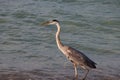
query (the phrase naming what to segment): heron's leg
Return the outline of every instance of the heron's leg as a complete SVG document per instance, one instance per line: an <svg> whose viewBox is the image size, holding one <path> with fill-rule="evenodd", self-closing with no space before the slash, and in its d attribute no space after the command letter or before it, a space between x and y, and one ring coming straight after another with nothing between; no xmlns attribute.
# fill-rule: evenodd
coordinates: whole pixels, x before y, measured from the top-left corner
<svg viewBox="0 0 120 80"><path fill-rule="evenodd" d="M74 62L73 65L74 63L75 75L75 79L78 80L78 77L77 66Z"/></svg>
<svg viewBox="0 0 120 80"><path fill-rule="evenodd" d="M89 69L87 69L87 71L82 80L85 80L89 72Z"/></svg>

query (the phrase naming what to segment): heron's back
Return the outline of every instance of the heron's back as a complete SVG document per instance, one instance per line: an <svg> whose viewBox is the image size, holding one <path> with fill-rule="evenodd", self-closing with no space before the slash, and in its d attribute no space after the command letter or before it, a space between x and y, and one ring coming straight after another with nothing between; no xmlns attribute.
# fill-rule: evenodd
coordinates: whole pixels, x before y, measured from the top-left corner
<svg viewBox="0 0 120 80"><path fill-rule="evenodd" d="M71 47L68 47L67 52L69 56L69 58L67 59L69 59L78 65L83 66L86 68L96 68L96 63L87 57L86 55L79 51Z"/></svg>

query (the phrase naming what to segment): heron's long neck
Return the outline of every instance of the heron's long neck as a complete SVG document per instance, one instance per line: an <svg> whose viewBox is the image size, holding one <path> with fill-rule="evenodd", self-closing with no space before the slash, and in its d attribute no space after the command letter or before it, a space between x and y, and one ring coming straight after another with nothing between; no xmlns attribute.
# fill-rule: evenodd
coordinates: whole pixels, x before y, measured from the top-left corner
<svg viewBox="0 0 120 80"><path fill-rule="evenodd" d="M56 24L57 28L56 37L56 42L59 49L62 47L63 47L63 45L60 40L60 24L58 23Z"/></svg>

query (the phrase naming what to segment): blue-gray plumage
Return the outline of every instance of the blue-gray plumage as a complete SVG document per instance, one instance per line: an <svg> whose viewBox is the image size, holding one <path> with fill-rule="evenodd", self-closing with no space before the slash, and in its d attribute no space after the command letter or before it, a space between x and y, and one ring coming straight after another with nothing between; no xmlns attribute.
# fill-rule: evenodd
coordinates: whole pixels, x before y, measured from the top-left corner
<svg viewBox="0 0 120 80"><path fill-rule="evenodd" d="M60 33L60 25L58 20L51 20L53 21L48 21L42 24L45 25L51 25L55 24L57 27L56 38L56 42L58 47L63 54L73 63L75 71L75 79L78 79L78 75L77 68L78 65L82 68L86 70L87 70L86 74L84 75L83 80L85 80L88 73L90 69L95 68L96 68L96 63L87 57L86 55L79 51L71 47L67 46L63 44L62 43L60 40L60 35L59 37Z"/></svg>

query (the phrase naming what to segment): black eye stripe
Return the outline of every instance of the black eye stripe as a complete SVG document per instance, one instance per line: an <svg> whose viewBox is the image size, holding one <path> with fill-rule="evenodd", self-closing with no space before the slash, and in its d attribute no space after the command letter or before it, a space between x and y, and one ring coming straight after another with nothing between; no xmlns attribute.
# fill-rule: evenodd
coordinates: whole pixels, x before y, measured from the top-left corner
<svg viewBox="0 0 120 80"><path fill-rule="evenodd" d="M53 21L58 22L60 21L54 19Z"/></svg>

